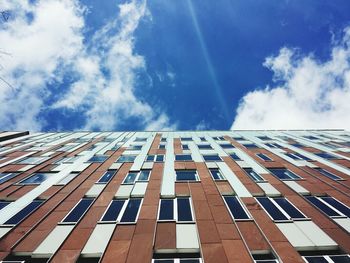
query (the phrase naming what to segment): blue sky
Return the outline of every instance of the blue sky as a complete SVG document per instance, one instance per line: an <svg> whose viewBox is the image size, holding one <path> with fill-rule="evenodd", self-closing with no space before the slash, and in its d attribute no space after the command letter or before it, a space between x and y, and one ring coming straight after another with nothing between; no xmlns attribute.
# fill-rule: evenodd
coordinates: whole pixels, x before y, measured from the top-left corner
<svg viewBox="0 0 350 263"><path fill-rule="evenodd" d="M6 82L0 83L0 89L4 92L0 97L0 129L59 130L114 130L177 129L181 130L247 128L259 129L286 128L347 128L350 110L347 101L350 96L349 50L350 38L350 4L348 0L327 1L323 0L304 1L256 0L237 1L233 0L202 1L186 0L167 1L161 0L96 1L90 0L70 1L66 0L18 1L0 3L0 10L10 10L11 18L0 25L0 47L3 52L0 75Z"/></svg>

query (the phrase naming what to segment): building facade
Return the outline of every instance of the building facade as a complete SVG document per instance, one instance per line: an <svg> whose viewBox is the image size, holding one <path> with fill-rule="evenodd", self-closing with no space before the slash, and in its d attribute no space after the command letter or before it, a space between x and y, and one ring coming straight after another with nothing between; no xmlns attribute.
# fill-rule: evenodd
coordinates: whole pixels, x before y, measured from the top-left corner
<svg viewBox="0 0 350 263"><path fill-rule="evenodd" d="M185 132L85 132L37 133L4 140L0 144L0 262L54 262L201 263L252 262L263 263L282 262L286 263L319 262L338 263L349 262L350 240L350 133L342 130L312 130L306 131L207 131Z"/></svg>

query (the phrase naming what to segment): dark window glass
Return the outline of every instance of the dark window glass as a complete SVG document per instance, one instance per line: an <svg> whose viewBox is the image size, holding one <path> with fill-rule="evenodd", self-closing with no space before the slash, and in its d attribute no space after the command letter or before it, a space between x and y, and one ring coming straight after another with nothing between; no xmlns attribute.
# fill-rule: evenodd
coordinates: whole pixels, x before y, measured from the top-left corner
<svg viewBox="0 0 350 263"><path fill-rule="evenodd" d="M150 174L150 170L142 170L141 169L140 174L138 178L138 181L148 181Z"/></svg>
<svg viewBox="0 0 350 263"><path fill-rule="evenodd" d="M8 201L0 201L0 210L9 204L11 203Z"/></svg>
<svg viewBox="0 0 350 263"><path fill-rule="evenodd" d="M269 198L265 197L264 197L257 198L258 201L265 209L274 220L288 220L288 218L273 204Z"/></svg>
<svg viewBox="0 0 350 263"><path fill-rule="evenodd" d="M189 146L187 144L183 144L182 146L183 150L188 150L189 148Z"/></svg>
<svg viewBox="0 0 350 263"><path fill-rule="evenodd" d="M211 145L207 144L201 144L197 145L199 149L213 149Z"/></svg>
<svg viewBox="0 0 350 263"><path fill-rule="evenodd" d="M176 155L175 158L176 161L191 161L192 159L191 155Z"/></svg>
<svg viewBox="0 0 350 263"><path fill-rule="evenodd" d="M123 183L124 184L133 184L135 182L137 175L137 173L128 173L128 174L125 179Z"/></svg>
<svg viewBox="0 0 350 263"><path fill-rule="evenodd" d="M52 174L46 173L37 173L33 175L29 177L28 177L19 183L22 184L39 184L43 182L49 178Z"/></svg>
<svg viewBox="0 0 350 263"><path fill-rule="evenodd" d="M350 263L350 259L348 255L342 255L336 256L336 255L334 256L330 256L331 259L336 263Z"/></svg>
<svg viewBox="0 0 350 263"><path fill-rule="evenodd" d="M314 154L325 159L337 159L339 158L331 154L324 152L319 152L321 153L316 153Z"/></svg>
<svg viewBox="0 0 350 263"><path fill-rule="evenodd" d="M160 205L159 220L173 220L174 218L174 214L173 210L174 208L173 199L165 200L167 199L162 199Z"/></svg>
<svg viewBox="0 0 350 263"><path fill-rule="evenodd" d="M302 136L305 138L311 140L318 140L318 138L313 136Z"/></svg>
<svg viewBox="0 0 350 263"><path fill-rule="evenodd" d="M205 161L222 161L222 159L217 155L204 155L203 157Z"/></svg>
<svg viewBox="0 0 350 263"><path fill-rule="evenodd" d="M161 138L161 142L166 142L167 140L167 138Z"/></svg>
<svg viewBox="0 0 350 263"><path fill-rule="evenodd" d="M43 201L41 200L34 200L20 211L5 222L4 225L14 225L19 223L34 211L41 205Z"/></svg>
<svg viewBox="0 0 350 263"><path fill-rule="evenodd" d="M17 173L0 173L0 184L5 182L13 178L19 174Z"/></svg>
<svg viewBox="0 0 350 263"><path fill-rule="evenodd" d="M339 216L341 215L334 210L322 202L317 198L312 196L309 196L305 198L308 200L314 205L329 216Z"/></svg>
<svg viewBox="0 0 350 263"><path fill-rule="evenodd" d="M101 155L98 155L94 156L87 161L89 162L103 162L109 157L107 156Z"/></svg>
<svg viewBox="0 0 350 263"><path fill-rule="evenodd" d="M199 263L200 262L199 259L180 259L180 263Z"/></svg>
<svg viewBox="0 0 350 263"><path fill-rule="evenodd" d="M232 196L224 196L224 198L234 219L249 219L249 217L236 197Z"/></svg>
<svg viewBox="0 0 350 263"><path fill-rule="evenodd" d="M138 142L143 142L147 141L147 138L142 138L138 137L133 141Z"/></svg>
<svg viewBox="0 0 350 263"><path fill-rule="evenodd" d="M250 148L260 148L255 144L244 144L243 146L249 149Z"/></svg>
<svg viewBox="0 0 350 263"><path fill-rule="evenodd" d="M123 215L121 219L121 222L135 222L140 206L141 202L141 199L130 199L125 210Z"/></svg>
<svg viewBox="0 0 350 263"><path fill-rule="evenodd" d="M95 199L89 198L84 198L80 200L80 201L66 217L62 222L77 223L80 219L88 209L94 200Z"/></svg>
<svg viewBox="0 0 350 263"><path fill-rule="evenodd" d="M240 157L238 157L238 155L234 153L231 153L230 156L233 160L241 161Z"/></svg>
<svg viewBox="0 0 350 263"><path fill-rule="evenodd" d="M350 217L350 209L346 206L335 199L331 197L322 197L322 200L326 201L326 202L339 211L348 217Z"/></svg>
<svg viewBox="0 0 350 263"><path fill-rule="evenodd" d="M154 157L156 156L152 155L148 155L146 161L154 161Z"/></svg>
<svg viewBox="0 0 350 263"><path fill-rule="evenodd" d="M266 161L270 161L273 160L266 155L262 153L257 153L256 155L260 158Z"/></svg>
<svg viewBox="0 0 350 263"><path fill-rule="evenodd" d="M114 175L115 175L116 171L115 171L109 170L111 171L107 171L99 180L98 183L107 183L111 180Z"/></svg>
<svg viewBox="0 0 350 263"><path fill-rule="evenodd" d="M311 257L306 257L304 258L308 261L306 262L313 263L330 263L322 256L315 256Z"/></svg>
<svg viewBox="0 0 350 263"><path fill-rule="evenodd" d="M291 158L295 160L300 160L300 159L308 161L312 160L311 159L305 156L295 152L296 153L287 153L286 155Z"/></svg>
<svg viewBox="0 0 350 263"><path fill-rule="evenodd" d="M270 172L275 176L282 180L294 180L301 179L300 177L287 169L283 168L278 168L280 169L269 169Z"/></svg>
<svg viewBox="0 0 350 263"><path fill-rule="evenodd" d="M142 145L135 145L128 147L128 150L141 150L142 149Z"/></svg>
<svg viewBox="0 0 350 263"><path fill-rule="evenodd" d="M156 162L163 162L164 160L164 155L157 155L156 158Z"/></svg>
<svg viewBox="0 0 350 263"><path fill-rule="evenodd" d="M201 142L202 141L206 141L205 137L200 137Z"/></svg>
<svg viewBox="0 0 350 263"><path fill-rule="evenodd" d="M269 140L272 139L266 136L258 136L259 139L264 140Z"/></svg>
<svg viewBox="0 0 350 263"><path fill-rule="evenodd" d="M220 144L220 145L223 149L234 148L235 148L233 145L229 144Z"/></svg>
<svg viewBox="0 0 350 263"><path fill-rule="evenodd" d="M271 148L280 148L281 146L279 144L273 143L266 143L265 145Z"/></svg>
<svg viewBox="0 0 350 263"><path fill-rule="evenodd" d="M221 173L219 169L210 169L210 172L214 180L224 180L224 177Z"/></svg>
<svg viewBox="0 0 350 263"><path fill-rule="evenodd" d="M134 155L123 155L121 156L120 156L117 162L133 162L135 160L136 156Z"/></svg>
<svg viewBox="0 0 350 263"><path fill-rule="evenodd" d="M317 168L314 170L316 170L323 175L333 180L341 180L342 178L333 174L328 171L321 168Z"/></svg>
<svg viewBox="0 0 350 263"><path fill-rule="evenodd" d="M165 145L161 144L159 145L159 149L165 149Z"/></svg>
<svg viewBox="0 0 350 263"><path fill-rule="evenodd" d="M192 141L192 138L190 137L185 137L180 139L182 140L180 141Z"/></svg>
<svg viewBox="0 0 350 263"><path fill-rule="evenodd" d="M274 201L288 214L291 218L296 219L304 218L306 217L287 200L288 199L282 198L274 198Z"/></svg>
<svg viewBox="0 0 350 263"><path fill-rule="evenodd" d="M174 260L172 259L156 259L155 258L154 263L174 263Z"/></svg>
<svg viewBox="0 0 350 263"><path fill-rule="evenodd" d="M101 220L102 221L116 221L125 202L125 200L113 200L110 205L108 209Z"/></svg>
<svg viewBox="0 0 350 263"><path fill-rule="evenodd" d="M194 170L179 170L177 171L176 172L176 180L179 181L196 181L196 171Z"/></svg>
<svg viewBox="0 0 350 263"><path fill-rule="evenodd" d="M191 207L189 198L177 198L177 207L178 217L178 221L193 221Z"/></svg>
<svg viewBox="0 0 350 263"><path fill-rule="evenodd" d="M244 170L249 177L254 181L258 182L260 181L264 181L264 179L252 169L250 168L244 168Z"/></svg>

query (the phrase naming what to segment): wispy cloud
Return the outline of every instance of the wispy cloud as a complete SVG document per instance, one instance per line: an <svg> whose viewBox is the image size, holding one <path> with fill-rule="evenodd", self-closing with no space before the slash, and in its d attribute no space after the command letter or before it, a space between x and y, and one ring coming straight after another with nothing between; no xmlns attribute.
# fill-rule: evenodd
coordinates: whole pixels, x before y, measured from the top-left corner
<svg viewBox="0 0 350 263"><path fill-rule="evenodd" d="M331 49L331 57L326 61L321 62L312 54L302 55L298 49L282 48L277 56L272 56L267 58L264 65L273 72L275 85L271 87L269 85L264 89L258 89L247 94L243 97L238 107L236 116L231 128L234 129L289 129L320 128L343 128L350 129L350 26L344 30L343 38L338 41L333 41Z"/></svg>
<svg viewBox="0 0 350 263"><path fill-rule="evenodd" d="M8 81L14 89L5 83L0 84L0 123L2 129L19 129L40 130L48 120L40 119L40 113L45 110L63 110L68 114L72 112L79 112L84 121L83 129L106 130L116 129L130 118L137 119L142 127L155 127L159 128L172 127L166 114L152 108L152 106L135 95L135 87L137 83L137 77L140 72L146 73L145 58L134 51L135 31L142 19L147 19L149 15L146 4L146 0L133 0L120 5L116 12L116 17L95 33L92 39L83 39L86 28L84 17L87 9L77 1L65 0L52 0L38 1L34 4L21 0L16 1L5 1L2 5L15 14L14 18L0 27L0 40L3 49L12 54L2 61L3 67L0 72L0 76ZM73 80L67 89L54 89L52 83L62 84L63 78L71 75ZM53 101L53 105L46 105L44 101Z"/></svg>

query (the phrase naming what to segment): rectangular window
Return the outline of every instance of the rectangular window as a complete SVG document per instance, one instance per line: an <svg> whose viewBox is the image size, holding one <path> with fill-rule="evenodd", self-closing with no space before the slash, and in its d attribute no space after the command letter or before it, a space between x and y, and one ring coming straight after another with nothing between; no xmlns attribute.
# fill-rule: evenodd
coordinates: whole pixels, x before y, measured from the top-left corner
<svg viewBox="0 0 350 263"><path fill-rule="evenodd" d="M133 141L138 142L146 142L147 140L147 138L142 138L144 137L140 138L142 137L138 137Z"/></svg>
<svg viewBox="0 0 350 263"><path fill-rule="evenodd" d="M176 155L175 157L175 161L192 161L192 156L188 154L183 154L181 155Z"/></svg>
<svg viewBox="0 0 350 263"><path fill-rule="evenodd" d="M94 200L93 198L84 198L79 201L79 202L69 213L62 221L62 222L67 223L77 223L83 216L87 211L92 204Z"/></svg>
<svg viewBox="0 0 350 263"><path fill-rule="evenodd" d="M311 159L304 156L300 154L295 152L296 153L286 153L285 155L293 159L294 160L303 160L310 161Z"/></svg>
<svg viewBox="0 0 350 263"><path fill-rule="evenodd" d="M112 200L106 211L102 217L100 221L107 222L114 221L120 220L120 213L122 210L126 201L124 200Z"/></svg>
<svg viewBox="0 0 350 263"><path fill-rule="evenodd" d="M199 258L173 258L163 257L165 258L154 259L153 258L152 263L202 263L202 260Z"/></svg>
<svg viewBox="0 0 350 263"><path fill-rule="evenodd" d="M231 214L231 215L235 220L240 219L250 219L250 218L246 210L236 196L223 196L223 197L228 208Z"/></svg>
<svg viewBox="0 0 350 263"><path fill-rule="evenodd" d="M348 255L320 255L316 256L307 256L303 257L307 263L349 263L350 261L350 256Z"/></svg>
<svg viewBox="0 0 350 263"><path fill-rule="evenodd" d="M248 144L243 144L244 147L248 149L259 148L256 144L252 143Z"/></svg>
<svg viewBox="0 0 350 263"><path fill-rule="evenodd" d="M306 217L293 205L285 198L283 197L274 198L264 197L258 197L257 200L260 204L270 216L274 220L279 221L288 220L292 220L305 219Z"/></svg>
<svg viewBox="0 0 350 263"><path fill-rule="evenodd" d="M208 150L213 149L211 145L209 144L200 144L198 145L197 145L199 149L210 149Z"/></svg>
<svg viewBox="0 0 350 263"><path fill-rule="evenodd" d="M201 142L202 141L206 141L206 138L204 137L200 137Z"/></svg>
<svg viewBox="0 0 350 263"><path fill-rule="evenodd" d="M235 148L233 145L229 144L220 144L220 146L224 149L228 149Z"/></svg>
<svg viewBox="0 0 350 263"><path fill-rule="evenodd" d="M190 201L190 199L188 198L177 198L177 221L186 222L188 222L193 221L192 212Z"/></svg>
<svg viewBox="0 0 350 263"><path fill-rule="evenodd" d="M246 173L253 181L258 182L263 182L265 181L264 178L263 178L257 173L252 169L250 168L245 168L243 169Z"/></svg>
<svg viewBox="0 0 350 263"><path fill-rule="evenodd" d="M108 157L109 156L101 155L96 155L94 156L88 160L88 162L92 162L101 163L105 161Z"/></svg>
<svg viewBox="0 0 350 263"><path fill-rule="evenodd" d="M235 153L231 153L230 156L233 160L238 161L242 161L240 157L236 154Z"/></svg>
<svg viewBox="0 0 350 263"><path fill-rule="evenodd" d="M182 149L185 150L189 150L189 148L188 144L182 144Z"/></svg>
<svg viewBox="0 0 350 263"><path fill-rule="evenodd" d="M17 176L20 173L0 173L0 184L5 182Z"/></svg>
<svg viewBox="0 0 350 263"><path fill-rule="evenodd" d="M164 162L164 155L156 155L155 163L156 162Z"/></svg>
<svg viewBox="0 0 350 263"><path fill-rule="evenodd" d="M167 138L161 138L161 142L167 142Z"/></svg>
<svg viewBox="0 0 350 263"><path fill-rule="evenodd" d="M272 139L266 136L259 136L256 138L259 138L261 140L270 140Z"/></svg>
<svg viewBox="0 0 350 263"><path fill-rule="evenodd" d="M336 175L335 175L332 173L324 169L320 168L316 168L314 169L323 175L333 180L342 180L344 179L340 177Z"/></svg>
<svg viewBox="0 0 350 263"><path fill-rule="evenodd" d="M7 206L7 205L11 203L10 201L0 201L0 210Z"/></svg>
<svg viewBox="0 0 350 263"><path fill-rule="evenodd" d="M185 137L181 138L181 141L192 141L192 138L190 137Z"/></svg>
<svg viewBox="0 0 350 263"><path fill-rule="evenodd" d="M4 225L16 225L18 224L27 217L39 207L43 202L43 200L33 200L33 201L5 222Z"/></svg>
<svg viewBox="0 0 350 263"><path fill-rule="evenodd" d="M289 170L284 168L278 168L274 169L269 169L269 170L273 175L281 180L298 180L302 179L302 178Z"/></svg>
<svg viewBox="0 0 350 263"><path fill-rule="evenodd" d="M192 212L191 201L189 197L178 197L180 198L170 199L161 199L160 202L158 218L159 221L174 221L174 220L178 222L194 222Z"/></svg>
<svg viewBox="0 0 350 263"><path fill-rule="evenodd" d="M198 175L196 170L176 170L176 181L197 181L199 180Z"/></svg>
<svg viewBox="0 0 350 263"><path fill-rule="evenodd" d="M307 196L306 199L320 210L330 217L350 217L350 211L349 207L348 207L332 197L323 197Z"/></svg>
<svg viewBox="0 0 350 263"><path fill-rule="evenodd" d="M203 155L204 160L208 162L213 161L222 161L221 157L219 155L215 154L213 155Z"/></svg>
<svg viewBox="0 0 350 263"><path fill-rule="evenodd" d="M159 147L159 149L165 149L165 144L160 144Z"/></svg>
<svg viewBox="0 0 350 263"><path fill-rule="evenodd" d="M118 158L117 162L119 163L130 162L134 162L135 158L136 160L136 155L122 155Z"/></svg>
<svg viewBox="0 0 350 263"><path fill-rule="evenodd" d="M134 199L129 199L129 200L123 213L123 215L121 218L120 222L127 223L135 223L138 216L141 205L142 199L138 198L136 200L136 198Z"/></svg>
<svg viewBox="0 0 350 263"><path fill-rule="evenodd" d="M331 160L334 159L339 159L338 157L328 153L324 152L319 152L321 153L316 153L314 154L325 159Z"/></svg>
<svg viewBox="0 0 350 263"><path fill-rule="evenodd" d="M52 176L52 173L36 173L32 175L31 175L18 183L19 184L27 185L28 184L40 184L46 180L51 176Z"/></svg>
<svg viewBox="0 0 350 263"><path fill-rule="evenodd" d="M214 180L225 180L225 178L222 174L219 169L210 169L210 171L211 175Z"/></svg>
<svg viewBox="0 0 350 263"><path fill-rule="evenodd" d="M106 171L102 177L97 181L97 183L102 184L106 184L113 178L116 173L116 171L114 170L109 170L107 171Z"/></svg>
<svg viewBox="0 0 350 263"><path fill-rule="evenodd" d="M146 161L151 162L163 162L164 160L164 155L147 155L146 160Z"/></svg>
<svg viewBox="0 0 350 263"><path fill-rule="evenodd" d="M123 182L123 184L133 184L137 181L148 181L150 176L150 170L142 170L139 172L129 172L125 178Z"/></svg>
<svg viewBox="0 0 350 263"><path fill-rule="evenodd" d="M271 148L280 148L282 147L278 144L274 143L266 143L265 145Z"/></svg>
<svg viewBox="0 0 350 263"><path fill-rule="evenodd" d="M272 159L266 155L262 153L257 153L256 155L261 159L265 161L272 161Z"/></svg>
<svg viewBox="0 0 350 263"><path fill-rule="evenodd" d="M129 146L127 150L141 150L142 149L142 145L133 145Z"/></svg>

